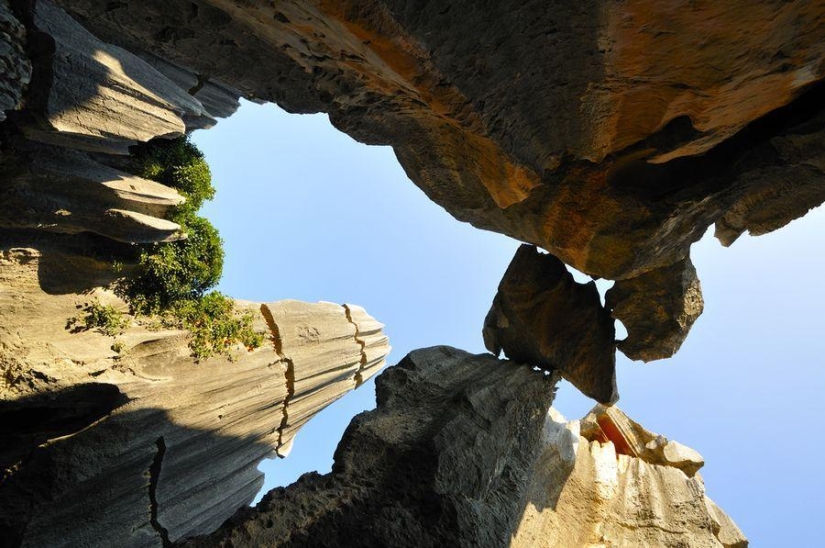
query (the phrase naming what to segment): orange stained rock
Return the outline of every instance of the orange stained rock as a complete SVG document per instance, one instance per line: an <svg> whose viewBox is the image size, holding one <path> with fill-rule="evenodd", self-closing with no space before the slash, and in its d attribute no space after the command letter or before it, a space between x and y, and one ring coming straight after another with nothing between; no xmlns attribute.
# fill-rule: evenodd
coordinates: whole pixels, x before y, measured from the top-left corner
<svg viewBox="0 0 825 548"><path fill-rule="evenodd" d="M343 26L402 80L415 95L414 99L426 103L430 110L429 115L435 123L447 123L460 134L449 130L440 132L457 155L474 159L478 177L498 206L506 208L527 198L531 190L541 184L538 174L509 157L498 145L486 135L486 129L478 114L469 105L469 100L454 86L450 84L430 61L428 52L391 19L383 4L375 3L370 10L365 10L357 1L318 0L319 10ZM385 92L394 90L390 86Z"/></svg>
<svg viewBox="0 0 825 548"><path fill-rule="evenodd" d="M584 99L586 111L599 113L591 119L591 149L583 155L597 161L653 134L678 117L688 116L697 133L693 138L661 153L653 162L664 162L680 156L701 154L740 130L750 122L792 101L807 85L822 77L825 54L825 12L822 1L779 2L771 0L732 0L721 2L706 0L684 0L668 2L654 2L650 0L629 0L606 3L600 47L605 55L605 82L594 85Z"/></svg>

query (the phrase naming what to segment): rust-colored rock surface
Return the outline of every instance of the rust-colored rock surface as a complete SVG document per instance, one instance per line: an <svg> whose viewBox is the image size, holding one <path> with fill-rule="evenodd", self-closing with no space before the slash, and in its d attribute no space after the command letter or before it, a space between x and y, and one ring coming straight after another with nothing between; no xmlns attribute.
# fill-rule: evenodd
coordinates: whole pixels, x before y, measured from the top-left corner
<svg viewBox="0 0 825 548"><path fill-rule="evenodd" d="M563 377L588 396L607 404L615 403L618 399L615 375L615 333L613 320L601 304L599 294L593 281L586 285L575 282L563 263L552 255L540 253L534 246L522 245L517 251L502 280L490 311L485 319L483 332L486 349L497 355L503 350L509 359L550 370L558 370Z"/></svg>
<svg viewBox="0 0 825 548"><path fill-rule="evenodd" d="M214 0L182 4L151 0L140 3L66 0L59 2L101 35L132 48L149 49L175 62L220 79L252 97L275 101L292 112L327 111L336 126L363 142L392 145L412 181L457 218L541 246L582 272L612 279L628 278L684 260L691 244L738 203L736 211L750 210L753 192L766 204L764 184L794 172L794 184L786 184L780 220L759 224L758 233L781 225L821 200L822 168L810 159L820 151L784 146L775 140L822 134L822 124L807 124L822 110L825 9L820 3L733 0L722 4L700 0L660 3L648 1L571 3L548 8L542 1L511 4L465 0L436 3L395 0L344 1L288 0L275 5Z"/></svg>

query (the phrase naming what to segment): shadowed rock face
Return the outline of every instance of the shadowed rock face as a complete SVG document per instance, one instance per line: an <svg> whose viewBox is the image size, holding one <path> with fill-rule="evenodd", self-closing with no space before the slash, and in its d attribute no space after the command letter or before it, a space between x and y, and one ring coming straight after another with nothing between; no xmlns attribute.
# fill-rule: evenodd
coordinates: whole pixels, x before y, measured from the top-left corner
<svg viewBox="0 0 825 548"><path fill-rule="evenodd" d="M601 304L599 294L593 281L586 285L575 282L561 261L549 254L542 254L533 246L521 245L502 279L490 311L485 319L483 333L486 348L497 355L503 350L509 359L548 370L558 370L562 376L586 395L606 404L615 403L618 399L615 375L615 333L613 320Z"/></svg>
<svg viewBox="0 0 825 548"><path fill-rule="evenodd" d="M413 183L458 219L545 248L553 257L522 249L506 274L484 330L489 349L561 373L598 401L615 402L613 326L592 285L574 284L562 263L591 275L617 280L607 305L630 332L619 348L635 359L658 359L675 353L702 308L698 281L688 249L714 223L719 241L728 246L745 231L758 235L777 229L825 201L825 6L818 2L597 0L553 5L534 0L514 4L490 0L284 0L279 2L54 0L0 0L1 134L0 228L69 233L96 249L107 245L89 232L122 242L156 242L180 237L163 215L181 199L175 192L117 171L130 144L206 126L237 109L237 97L274 101L292 112L327 112L335 126L366 144L390 144ZM68 337L61 323L80 297L65 287L81 282L98 294L111 276L75 267L101 266L81 253L33 255L29 243L50 239L30 231L22 245L2 249L3 320L0 332L4 423L19 425L3 432L4 479L0 490L1 542L35 545L158 545L207 531L249 500L261 480L254 463L272 451L285 455L297 428L324 406L379 369L387 349L380 325L356 307L282 302L255 308L260 329L271 334L274 344L218 371L195 365L185 356L185 333L132 332L126 360L99 333ZM244 510L205 544L502 546L509 543L528 496L539 502L539 527L519 526L516 540L531 546L551 528L568 545L603 542L598 528L631 545L679 545L677 524L701 546L743 546L741 534L704 494L691 452L647 435L626 420L595 421L602 430L624 424L644 443L633 452L629 436L580 439L574 467L535 468L541 419L552 398L552 381L526 367L442 348L414 353L379 382L379 410L356 418L340 446L335 471L271 493L257 510ZM633 484L650 497L650 505L629 505ZM593 529L578 524L583 503ZM365 534L364 515L377 524Z"/></svg>
<svg viewBox="0 0 825 548"><path fill-rule="evenodd" d="M182 543L191 546L437 547L444 546L479 547L506 546L521 513L530 468L539 448L541 430L558 378L487 355L473 355L445 346L414 351L376 379L377 408L353 418L336 452L333 470L329 475L307 474L290 487L270 491L256 508L243 508L215 534Z"/></svg>
<svg viewBox="0 0 825 548"><path fill-rule="evenodd" d="M632 359L646 362L670 357L678 351L694 323L702 313L704 305L701 288L695 269L689 258L668 267L654 270L632 279L617 281L605 295L606 307L612 310L612 316L622 322L628 333L627 338L617 344L620 351Z"/></svg>
<svg viewBox="0 0 825 548"><path fill-rule="evenodd" d="M725 548L745 548L748 542L733 522L707 496L698 469L703 463L697 452L649 432L614 408L597 407L583 422L566 423L555 410L547 410L556 378L542 376L525 366L497 360L488 355L474 356L444 346L415 351L377 378L378 408L354 418L338 447L332 474L306 474L291 486L271 491L256 508L243 508L214 534L182 542L187 547L269 546L274 547L426 547L459 546L484 548L523 547L571 548L589 546L641 546Z"/></svg>

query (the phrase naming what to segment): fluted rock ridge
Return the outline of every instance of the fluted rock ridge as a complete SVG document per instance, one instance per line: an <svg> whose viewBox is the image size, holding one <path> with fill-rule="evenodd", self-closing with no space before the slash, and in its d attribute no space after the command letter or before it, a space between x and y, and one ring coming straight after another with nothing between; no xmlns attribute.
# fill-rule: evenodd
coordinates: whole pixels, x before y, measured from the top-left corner
<svg viewBox="0 0 825 548"><path fill-rule="evenodd" d="M73 333L65 327L79 306L95 298L123 308L123 303L107 290L97 289L90 294L49 295L42 290L37 276L44 276L43 254L33 249L14 248L3 250L0 279L0 413L3 417L2 480L0 484L0 546L158 546L190 535L210 532L242 506L250 503L262 485L263 476L256 466L264 458L286 454L298 429L315 414L381 369L389 348L380 324L359 307L294 301L238 304L255 313L255 329L267 335L266 345L250 352L238 348L230 359L216 357L198 364L189 356L188 332L158 329L147 320L134 319L131 326L116 338L92 331ZM358 332L369 332L373 337L368 360ZM346 308L359 309L358 319L350 320Z"/></svg>

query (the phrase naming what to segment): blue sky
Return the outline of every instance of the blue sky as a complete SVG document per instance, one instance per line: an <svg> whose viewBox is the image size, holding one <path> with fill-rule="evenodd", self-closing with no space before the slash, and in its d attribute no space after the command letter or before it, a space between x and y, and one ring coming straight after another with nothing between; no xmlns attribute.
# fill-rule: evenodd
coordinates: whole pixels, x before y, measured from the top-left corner
<svg viewBox="0 0 825 548"><path fill-rule="evenodd" d="M209 160L218 194L204 209L226 242L226 264L220 289L233 297L259 301L291 299L359 303L385 325L394 350L388 362L395 363L413 349L442 344L484 353L480 329L499 282L519 242L458 222L409 182L389 147L367 147L332 128L325 115L292 116L271 105L244 104L238 113L211 130L195 132L194 140ZM825 503L825 473L819 459L825 448L819 418L825 375L823 352L825 304L821 274L825 268L822 237L825 232L825 212L821 208L777 232L757 238L745 236L726 250L709 234L693 247L693 258L703 286L706 308L679 354L674 359L646 364L631 362L619 354L620 407L646 427L699 450L708 461L702 473L710 496L734 518L755 546L808 546L821 535L820 521ZM289 484L306 471L329 472L335 447L352 416L374 406L374 387L371 381L325 410L300 432L288 459L263 462L268 488ZM571 419L583 415L593 404L563 382L554 406Z"/></svg>

